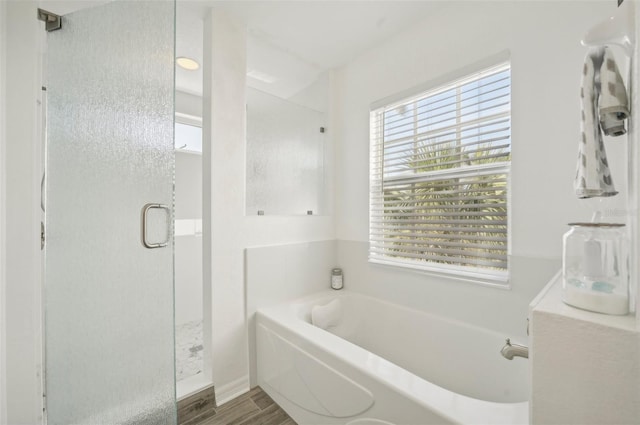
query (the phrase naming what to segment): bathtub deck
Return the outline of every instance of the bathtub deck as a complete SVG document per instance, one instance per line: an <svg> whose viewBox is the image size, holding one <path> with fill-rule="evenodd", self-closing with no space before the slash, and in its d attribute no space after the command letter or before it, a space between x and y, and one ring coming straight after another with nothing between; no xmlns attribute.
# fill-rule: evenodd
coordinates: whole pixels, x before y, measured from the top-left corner
<svg viewBox="0 0 640 425"><path fill-rule="evenodd" d="M198 417L193 421L185 422L184 425L297 425L259 386L249 392L214 409L215 413L206 419L197 421Z"/></svg>

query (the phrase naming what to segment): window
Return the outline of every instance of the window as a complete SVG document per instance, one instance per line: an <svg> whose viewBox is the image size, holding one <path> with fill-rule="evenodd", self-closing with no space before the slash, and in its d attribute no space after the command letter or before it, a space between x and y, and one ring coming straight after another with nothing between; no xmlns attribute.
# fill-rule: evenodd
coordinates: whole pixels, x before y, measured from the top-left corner
<svg viewBox="0 0 640 425"><path fill-rule="evenodd" d="M511 153L510 80L510 64L504 63L436 88L372 110L370 116L371 133L370 176L370 239L369 260L373 262L444 273L489 283L506 283L508 279L508 205L507 198Z"/></svg>
<svg viewBox="0 0 640 425"><path fill-rule="evenodd" d="M202 130L201 126L198 126L176 122L175 125L175 149L179 152L202 153Z"/></svg>

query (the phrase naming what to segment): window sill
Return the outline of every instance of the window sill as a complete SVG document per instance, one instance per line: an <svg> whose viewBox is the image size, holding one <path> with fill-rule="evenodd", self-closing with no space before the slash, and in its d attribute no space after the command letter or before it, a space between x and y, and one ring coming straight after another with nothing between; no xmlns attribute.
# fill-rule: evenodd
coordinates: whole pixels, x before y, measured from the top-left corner
<svg viewBox="0 0 640 425"><path fill-rule="evenodd" d="M401 270L411 272L447 279L460 281L503 290L511 290L511 287L508 274L504 276L487 277L481 273L477 273L457 270L453 271L444 270L438 267L432 267L394 261L389 261L381 259L368 257L368 262L372 264Z"/></svg>

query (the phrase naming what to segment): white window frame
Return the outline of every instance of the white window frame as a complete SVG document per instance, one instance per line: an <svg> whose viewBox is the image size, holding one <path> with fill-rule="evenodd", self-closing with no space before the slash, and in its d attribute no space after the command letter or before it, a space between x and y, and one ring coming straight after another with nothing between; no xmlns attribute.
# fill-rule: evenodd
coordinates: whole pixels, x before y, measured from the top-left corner
<svg viewBox="0 0 640 425"><path fill-rule="evenodd" d="M385 255L380 235L380 227L387 212L382 213L382 219L378 211L387 209L380 197L384 182L392 181L393 177L384 177L384 143L384 136L380 134L380 126L377 122L385 112L395 107L426 98L451 88L479 78L487 73L500 69L511 70L508 51L454 73L448 76L375 103L371 107L371 129L370 140L371 144L369 242L369 262L384 265L404 268L421 272L503 288L509 288L509 264L508 257L510 253L510 220L511 202L510 171L511 159L501 162L425 172L419 177L409 179L402 175L398 178L404 181L424 182L442 180L448 178L466 178L484 175L506 175L506 207L505 266L505 270L498 270L459 264L447 264L421 259L413 259L408 255L404 257ZM509 121L509 152L511 148L511 96L509 96L509 111L503 114ZM509 80L509 93L513 85ZM420 243L416 238L416 246ZM428 250L426 241L424 247Z"/></svg>

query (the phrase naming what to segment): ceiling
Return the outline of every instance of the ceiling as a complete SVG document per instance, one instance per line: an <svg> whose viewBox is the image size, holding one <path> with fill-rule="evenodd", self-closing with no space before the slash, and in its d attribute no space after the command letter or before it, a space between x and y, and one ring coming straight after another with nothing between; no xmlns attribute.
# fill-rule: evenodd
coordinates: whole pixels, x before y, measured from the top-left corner
<svg viewBox="0 0 640 425"><path fill-rule="evenodd" d="M408 27L416 24L443 6L446 2L434 0L219 0L177 0L176 33L176 55L194 58L202 65L203 19L211 8L221 9L230 15L238 23L247 27L247 51L248 85L287 99L314 82L327 70L345 64L362 53ZM202 68L196 71L187 71L177 67L176 74L176 89L198 95L202 94ZM104 4L106 0L40 0L43 6L55 13L64 14L83 8Z"/></svg>
<svg viewBox="0 0 640 425"><path fill-rule="evenodd" d="M317 80L326 70L343 65L372 47L410 26L414 25L442 6L443 2L433 1L376 0L372 1L335 0L263 1L199 1L179 0L177 11L177 56L190 56L202 63L202 19L210 7L223 10L239 23L248 26L247 51L248 85L284 98L288 98ZM191 72L178 69L176 83L177 89L196 94L202 94L202 71Z"/></svg>

